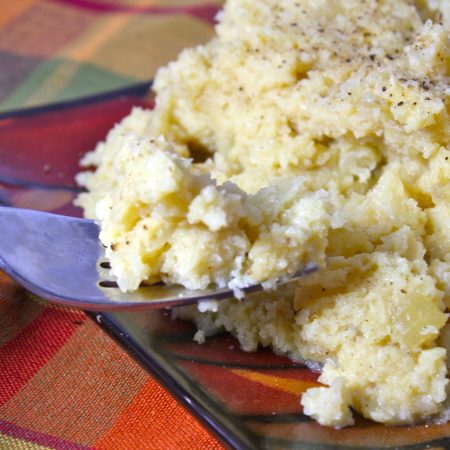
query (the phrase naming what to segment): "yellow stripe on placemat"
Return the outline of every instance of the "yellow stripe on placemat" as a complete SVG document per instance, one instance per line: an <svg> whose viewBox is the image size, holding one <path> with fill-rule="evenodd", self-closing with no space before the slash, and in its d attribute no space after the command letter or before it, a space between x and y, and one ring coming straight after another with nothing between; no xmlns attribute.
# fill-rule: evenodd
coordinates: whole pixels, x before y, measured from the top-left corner
<svg viewBox="0 0 450 450"><path fill-rule="evenodd" d="M118 33L131 18L131 14L120 14L116 15L110 15L100 18L90 27L74 40L65 46L53 56L53 60L57 60L64 61L64 63L56 64L54 70L50 73L48 73L46 78L38 88L27 99L24 103L25 106L40 104L53 101L55 96L65 88L70 83L80 67L80 62L89 61L95 51L107 42L114 35Z"/></svg>
<svg viewBox="0 0 450 450"><path fill-rule="evenodd" d="M190 16L182 14L174 14L162 15L121 13L100 18L80 36L59 51L58 58L93 64L97 66L121 75L143 80L152 78L159 67L176 58L180 51L187 47L192 47L208 41L213 35L213 27L209 24Z"/></svg>
<svg viewBox="0 0 450 450"><path fill-rule="evenodd" d="M38 104L42 104L53 101L54 97L71 81L79 66L77 62L65 61L64 63L56 64L53 72L47 74L48 76L42 82L28 98L24 103L24 106L32 106Z"/></svg>
<svg viewBox="0 0 450 450"><path fill-rule="evenodd" d="M30 442L19 439L6 436L0 433L0 449L23 450L50 450L50 447L41 446L35 443Z"/></svg>
<svg viewBox="0 0 450 450"><path fill-rule="evenodd" d="M102 46L95 51L93 59L96 65L103 68L129 77L133 76L142 79L151 79L159 67L175 59L183 49L207 42L212 36L214 32L212 26L196 18L183 14L171 14L169 15L135 15L133 20L127 23L120 34L114 35Z"/></svg>
<svg viewBox="0 0 450 450"><path fill-rule="evenodd" d="M299 395L306 391L310 387L320 386L318 382L293 379L273 375L261 374L263 373L248 370L234 369L231 372L250 381L259 383L267 387L288 393Z"/></svg>
<svg viewBox="0 0 450 450"><path fill-rule="evenodd" d="M59 57L79 61L86 61L90 60L94 52L103 45L114 35L128 23L132 18L132 14L119 14L105 17L98 19L94 26L89 29L80 37L61 50L58 54Z"/></svg>
<svg viewBox="0 0 450 450"><path fill-rule="evenodd" d="M135 15L134 13L116 13L107 15L102 17L79 38L68 45L59 52L58 56L62 58L66 58L78 61L88 61L92 59L92 55L115 35L129 22L132 20ZM133 0L131 3L133 7L147 6L155 2L147 0Z"/></svg>

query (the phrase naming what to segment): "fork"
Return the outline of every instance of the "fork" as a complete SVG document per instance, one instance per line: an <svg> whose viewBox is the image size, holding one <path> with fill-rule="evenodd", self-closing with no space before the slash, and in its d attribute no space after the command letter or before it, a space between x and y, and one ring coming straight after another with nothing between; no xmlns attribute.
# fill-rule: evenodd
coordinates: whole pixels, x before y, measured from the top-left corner
<svg viewBox="0 0 450 450"><path fill-rule="evenodd" d="M152 308L161 308L185 305L207 300L219 300L233 297L233 291L227 288L192 291L178 285L169 285L159 284L147 286L143 285L137 291L128 293L121 292L110 275L109 264L103 256L103 249L99 242L99 227L93 220L83 219L24 209L0 206L0 268L29 291L53 302L69 307L95 311L140 310ZM278 284L294 281L318 269L315 265L309 264L292 276L279 280ZM252 293L263 289L262 283L243 288L244 293Z"/></svg>

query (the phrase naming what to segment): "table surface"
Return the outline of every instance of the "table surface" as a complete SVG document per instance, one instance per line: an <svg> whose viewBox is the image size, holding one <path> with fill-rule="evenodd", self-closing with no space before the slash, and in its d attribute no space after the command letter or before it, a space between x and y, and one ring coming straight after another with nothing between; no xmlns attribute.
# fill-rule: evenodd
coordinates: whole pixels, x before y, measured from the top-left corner
<svg viewBox="0 0 450 450"><path fill-rule="evenodd" d="M155 381L128 356L82 312L50 306L33 298L0 271L0 449L76 449L80 448L113 449L221 449L221 445ZM221 2L210 0L197 3L191 0L0 0L0 125L22 110L63 102L144 85L152 78L158 67L175 58L182 48L206 42L213 33L213 18ZM0 178L0 203L4 185Z"/></svg>

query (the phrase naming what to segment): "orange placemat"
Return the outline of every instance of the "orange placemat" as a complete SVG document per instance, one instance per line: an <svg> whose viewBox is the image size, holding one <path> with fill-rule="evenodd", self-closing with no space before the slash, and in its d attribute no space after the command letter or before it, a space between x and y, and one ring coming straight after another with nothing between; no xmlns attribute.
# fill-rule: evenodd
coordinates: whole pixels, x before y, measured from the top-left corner
<svg viewBox="0 0 450 450"><path fill-rule="evenodd" d="M86 449L221 449L221 445L211 436L156 382L132 360L82 312L47 305L34 299L0 271L0 449Z"/></svg>

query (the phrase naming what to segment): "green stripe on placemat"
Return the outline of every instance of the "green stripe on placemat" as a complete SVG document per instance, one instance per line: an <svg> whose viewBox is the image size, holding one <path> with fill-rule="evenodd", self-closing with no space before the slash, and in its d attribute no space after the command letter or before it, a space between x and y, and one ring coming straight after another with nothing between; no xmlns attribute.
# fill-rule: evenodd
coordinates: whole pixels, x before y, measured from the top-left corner
<svg viewBox="0 0 450 450"><path fill-rule="evenodd" d="M113 90L134 84L138 81L142 81L137 78L126 77L103 69L91 64L81 64L78 68L71 81L64 89L64 91L59 93L55 98L57 101L66 100L73 98L80 98L85 96Z"/></svg>
<svg viewBox="0 0 450 450"><path fill-rule="evenodd" d="M25 107L35 106L40 104L51 103L78 98L113 90L135 83L140 80L118 74L88 63L79 63L69 60L55 59L41 64L33 70L15 90L0 103L0 112L19 109Z"/></svg>

